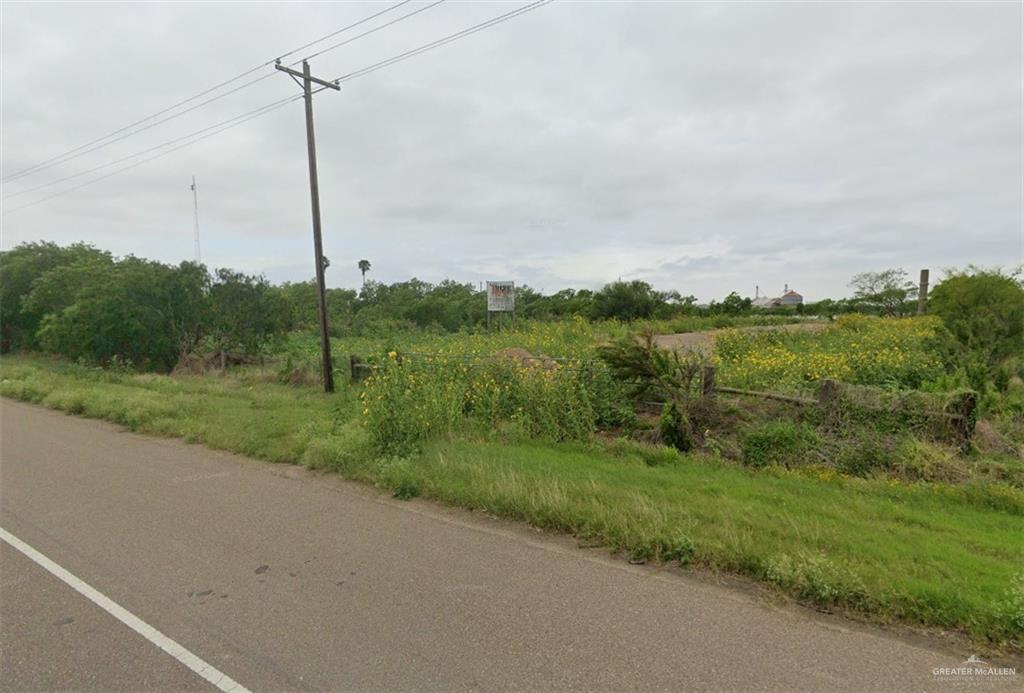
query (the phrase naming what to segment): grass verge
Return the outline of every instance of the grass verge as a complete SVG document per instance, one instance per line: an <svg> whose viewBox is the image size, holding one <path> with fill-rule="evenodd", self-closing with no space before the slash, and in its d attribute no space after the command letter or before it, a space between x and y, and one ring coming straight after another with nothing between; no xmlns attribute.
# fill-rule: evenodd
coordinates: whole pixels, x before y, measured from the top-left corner
<svg viewBox="0 0 1024 693"><path fill-rule="evenodd" d="M634 446L558 445L512 440L499 434L429 443L419 455L383 460L371 453L352 390L328 397L309 388L293 388L241 377L178 378L114 373L25 356L0 359L0 395L113 422L139 432L176 437L272 461L301 463L388 488L398 497L422 496L598 541L642 559L679 561L752 576L814 605L840 608L879 619L963 631L980 646L1021 651L1024 640L1024 502L1000 485L901 484L891 480L828 478L783 470L757 471L692 457L645 453Z"/></svg>

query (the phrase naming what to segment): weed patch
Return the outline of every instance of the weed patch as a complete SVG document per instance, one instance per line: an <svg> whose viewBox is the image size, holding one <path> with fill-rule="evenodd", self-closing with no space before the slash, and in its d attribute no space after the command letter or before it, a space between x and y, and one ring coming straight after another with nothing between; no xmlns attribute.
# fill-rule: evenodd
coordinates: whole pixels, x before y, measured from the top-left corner
<svg viewBox="0 0 1024 693"><path fill-rule="evenodd" d="M788 468L809 464L808 456L820 443L820 439L814 429L807 425L780 421L765 424L749 431L742 437L742 451L744 464L751 467L783 466Z"/></svg>
<svg viewBox="0 0 1024 693"><path fill-rule="evenodd" d="M888 470L892 462L892 452L886 446L883 440L877 436L866 436L861 438L843 442L837 446L834 459L836 469L841 473L852 476L867 477L875 473Z"/></svg>
<svg viewBox="0 0 1024 693"><path fill-rule="evenodd" d="M801 553L794 557L786 554L769 560L766 570L766 578L771 582L801 598L823 607L836 606L864 609L867 605L868 594L866 586L853 570L847 566L840 565L822 554Z"/></svg>

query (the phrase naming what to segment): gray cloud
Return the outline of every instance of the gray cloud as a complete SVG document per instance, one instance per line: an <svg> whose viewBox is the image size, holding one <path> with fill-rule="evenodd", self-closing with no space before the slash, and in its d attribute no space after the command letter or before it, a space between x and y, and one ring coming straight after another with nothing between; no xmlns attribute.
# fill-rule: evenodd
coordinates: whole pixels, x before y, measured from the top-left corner
<svg viewBox="0 0 1024 693"><path fill-rule="evenodd" d="M356 259L370 258L377 280L512 278L538 287L595 286L616 278L641 278L703 299L792 285L810 297L844 293L850 274L873 268L1020 263L1022 216L1020 4L876 3L558 3L315 97L329 279L334 285L357 286ZM384 7L372 4L8 4L3 5L3 171L11 173L141 117L287 49ZM25 240L89 241L112 250L177 262L192 255L190 176L198 176L205 261L287 280L311 275L308 195L301 104L294 104L174 154L72 193L3 217L4 248ZM343 74L520 5L504 3L449 3L314 60L314 70L327 77ZM5 194L83 170L295 93L291 81L276 73L253 87L101 151L5 186ZM42 192L5 201L7 209L38 198Z"/></svg>

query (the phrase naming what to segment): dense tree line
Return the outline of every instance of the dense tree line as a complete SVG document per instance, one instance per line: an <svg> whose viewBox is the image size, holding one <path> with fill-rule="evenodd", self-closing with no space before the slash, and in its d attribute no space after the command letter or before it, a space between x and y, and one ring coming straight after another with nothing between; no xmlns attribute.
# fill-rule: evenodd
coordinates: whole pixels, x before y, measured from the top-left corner
<svg viewBox="0 0 1024 693"><path fill-rule="evenodd" d="M183 355L197 350L259 353L287 329L285 304L280 293L261 278L219 269L212 277L203 266L188 262L173 266L130 256L118 259L107 252L80 243L63 248L51 243L30 243L0 254L0 348L6 352L14 349L47 351L73 359L105 365L117 363L148 370L170 371Z"/></svg>
<svg viewBox="0 0 1024 693"><path fill-rule="evenodd" d="M41 350L97 364L124 363L147 370L167 371L190 353L251 356L268 352L286 332L317 329L317 296L313 281L272 286L264 278L221 269L211 273L203 266L187 262L173 266L129 256L122 259L83 243L63 247L50 243L27 243L0 254L0 350ZM670 319L690 315L746 315L754 312L830 316L847 311L899 316L916 310L915 288L901 269L858 275L853 279L854 297L799 306L760 309L735 292L706 306L698 306L694 297L658 290L641 280L612 282L598 291L565 289L547 296L527 286L517 288L517 313L522 319L555 320L577 317L594 320ZM487 321L485 293L472 284L445 280L435 285L415 278L391 284L367 280L360 290L330 289L326 297L333 336L378 334L413 328L453 332L479 328ZM958 344L983 370L1019 352L1024 329L1024 290L1018 276L971 268L943 279L931 292L931 310L942 316ZM361 260L360 269L370 270L370 262Z"/></svg>

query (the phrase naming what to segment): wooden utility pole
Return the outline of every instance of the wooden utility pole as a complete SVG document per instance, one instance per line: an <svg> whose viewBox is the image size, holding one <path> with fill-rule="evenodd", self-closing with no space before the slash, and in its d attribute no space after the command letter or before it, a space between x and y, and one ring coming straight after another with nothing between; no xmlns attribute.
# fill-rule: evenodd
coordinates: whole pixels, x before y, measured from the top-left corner
<svg viewBox="0 0 1024 693"><path fill-rule="evenodd" d="M329 89L340 90L338 83L311 77L309 62L304 60L302 73L277 63L276 69L287 73L303 88L304 94L309 173L313 228L316 277L317 281L322 360L323 382L324 390L329 393L334 391L333 372L328 329L325 288L325 271L322 242L320 205L312 101L312 84L315 83Z"/></svg>
<svg viewBox="0 0 1024 693"><path fill-rule="evenodd" d="M929 269L922 269L920 272L920 276L918 298L917 314L921 315L925 314L927 305L927 298L929 282Z"/></svg>

